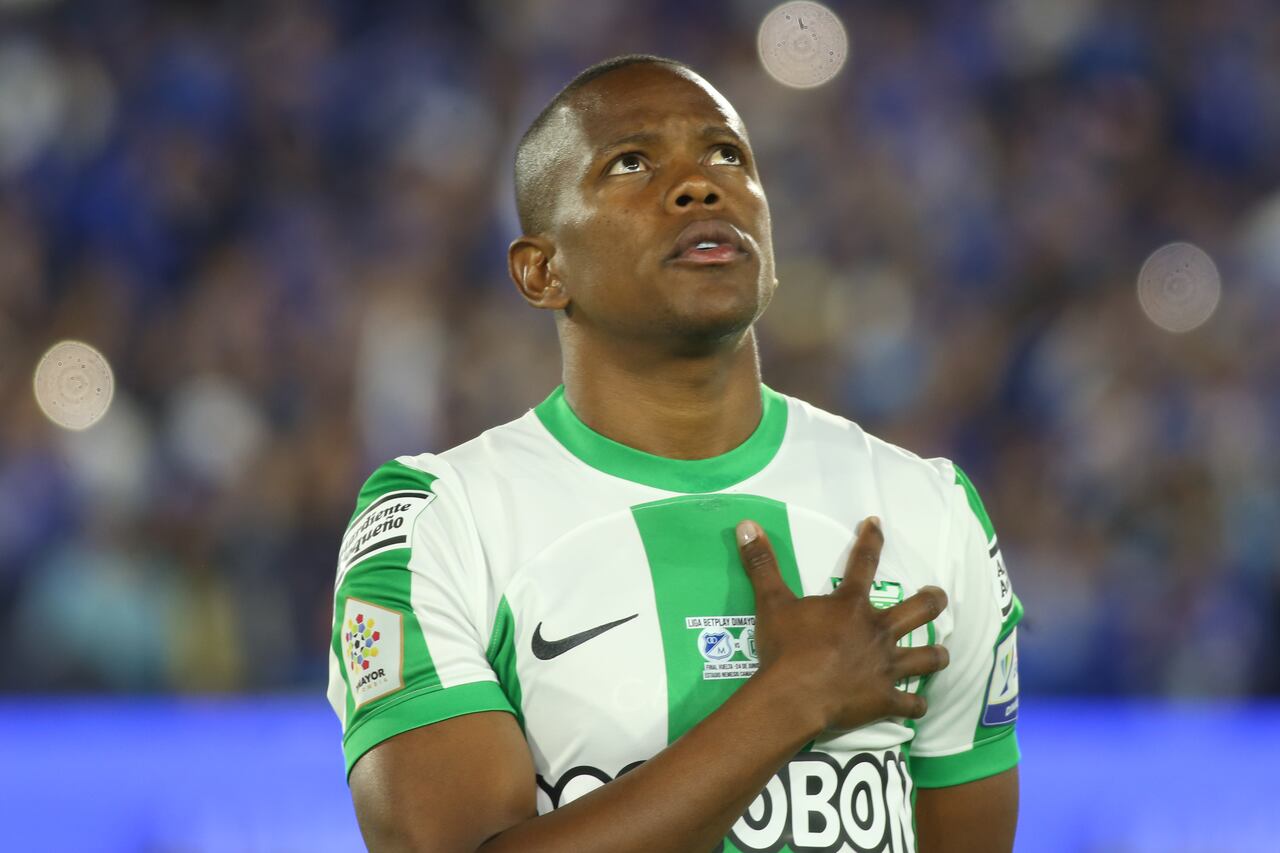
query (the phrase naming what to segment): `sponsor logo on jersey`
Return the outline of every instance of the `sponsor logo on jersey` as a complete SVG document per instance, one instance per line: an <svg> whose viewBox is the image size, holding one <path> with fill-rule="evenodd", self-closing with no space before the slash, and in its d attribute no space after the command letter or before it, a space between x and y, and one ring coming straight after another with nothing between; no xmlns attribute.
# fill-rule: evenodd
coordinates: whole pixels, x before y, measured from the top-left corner
<svg viewBox="0 0 1280 853"><path fill-rule="evenodd" d="M686 628L691 631L698 630L695 641L699 653L704 660L703 680L732 679L744 679L750 677L758 667L755 639L755 615L740 615L736 616L702 616L686 618Z"/></svg>
<svg viewBox="0 0 1280 853"><path fill-rule="evenodd" d="M409 546L409 532L418 514L436 498L434 494L424 490L401 490L384 495L373 501L350 525L341 543L338 576L339 584L344 573L356 564L374 555L391 549Z"/></svg>
<svg viewBox="0 0 1280 853"><path fill-rule="evenodd" d="M915 853L915 843L911 807L913 783L904 757L895 749L837 757L819 751L801 753L772 777L747 810L732 826L728 839L743 853L777 851L785 845L796 852L850 850L862 853ZM553 784L539 774L536 782L552 808L558 808L608 783L613 777L597 767L579 766L567 771ZM643 763L633 761L618 773L618 777ZM724 851L723 842L714 849Z"/></svg>
<svg viewBox="0 0 1280 853"><path fill-rule="evenodd" d="M614 628L636 619L640 614L636 613L574 634L561 639L553 640L547 640L541 634L542 622L537 623L531 642L531 649L535 657L544 661L548 661Z"/></svg>
<svg viewBox="0 0 1280 853"><path fill-rule="evenodd" d="M356 707L400 689L404 686L402 674L402 614L355 598L349 598L346 603L343 620L342 639L347 668L347 678L353 700Z"/></svg>
<svg viewBox="0 0 1280 853"><path fill-rule="evenodd" d="M1017 659L1016 626L1004 640L997 645L987 687L987 701L981 721L981 725L989 727L1008 725L1015 722L1017 718L1019 689Z"/></svg>

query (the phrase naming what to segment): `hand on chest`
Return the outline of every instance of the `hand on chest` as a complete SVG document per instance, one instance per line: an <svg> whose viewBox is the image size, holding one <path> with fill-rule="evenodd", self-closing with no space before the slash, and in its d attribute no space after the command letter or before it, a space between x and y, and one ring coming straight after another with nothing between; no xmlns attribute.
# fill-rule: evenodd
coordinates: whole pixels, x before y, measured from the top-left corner
<svg viewBox="0 0 1280 853"><path fill-rule="evenodd" d="M530 741L607 741L629 756L641 743L656 752L718 707L756 668L754 593L739 559L733 533L738 521L749 517L762 525L773 543L783 579L796 595L826 595L839 582L854 537L852 524L863 508L851 508L849 523L843 524L826 515L754 495L682 496L599 517L564 536L517 571L505 593L515 618L517 663ZM907 542L894 542L892 520L886 519L886 543L870 597L876 606L893 606L927 583L937 583L936 573ZM946 630L941 619L902 638L903 646L935 642L934 631Z"/></svg>

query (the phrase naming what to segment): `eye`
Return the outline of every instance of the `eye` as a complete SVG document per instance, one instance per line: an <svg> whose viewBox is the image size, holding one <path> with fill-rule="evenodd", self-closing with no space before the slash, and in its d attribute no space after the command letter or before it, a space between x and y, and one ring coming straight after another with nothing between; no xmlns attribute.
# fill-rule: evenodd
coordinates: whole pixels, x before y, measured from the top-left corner
<svg viewBox="0 0 1280 853"><path fill-rule="evenodd" d="M741 153L734 145L719 145L714 151L712 156L719 155L727 156L730 160L728 161L730 165L742 165L742 158Z"/></svg>
<svg viewBox="0 0 1280 853"><path fill-rule="evenodd" d="M640 167L644 165L643 161L639 154L633 152L621 155L612 163L606 173L608 175L632 174L640 172ZM619 166L624 167L619 170Z"/></svg>

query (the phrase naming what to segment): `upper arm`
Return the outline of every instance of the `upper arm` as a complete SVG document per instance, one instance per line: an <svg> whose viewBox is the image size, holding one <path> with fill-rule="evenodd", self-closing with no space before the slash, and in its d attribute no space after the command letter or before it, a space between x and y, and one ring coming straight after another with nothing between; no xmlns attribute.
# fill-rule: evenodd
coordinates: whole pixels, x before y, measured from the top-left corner
<svg viewBox="0 0 1280 853"><path fill-rule="evenodd" d="M488 712L465 715L407 731L379 744L359 758L349 778L357 818L365 841L371 851L423 850L472 853L491 837L536 814L534 768L522 732L511 714Z"/></svg>
<svg viewBox="0 0 1280 853"><path fill-rule="evenodd" d="M342 723L344 753L362 827L383 837L403 837L426 829L465 836L471 826L480 832L524 805L509 796L516 778L523 779L530 802L535 789L528 751L516 719L511 686L501 684L495 671L512 633L499 603L492 601L486 569L463 493L454 483L397 460L381 466L364 485L340 552L330 653L329 700ZM507 792L506 801L482 799L464 808L433 809L432 802L455 802L472 789L457 780L466 775L478 785L491 781ZM354 767L361 766L358 791ZM448 467L435 459L443 476Z"/></svg>
<svg viewBox="0 0 1280 853"><path fill-rule="evenodd" d="M950 529L948 544L951 576L949 594L952 625L949 635L940 640L950 651L950 666L930 677L924 688L929 710L917 724L909 755L912 776L919 789L959 786L1002 773L1017 765L1019 757L1015 728L1018 703L1016 630L1023 608L1011 588L992 525L974 487L960 470L946 463L945 469L955 479L950 496Z"/></svg>
<svg viewBox="0 0 1280 853"><path fill-rule="evenodd" d="M921 788L917 793L915 808L919 853L1007 853L1012 850L1017 821L1019 786L1017 766L1001 773L963 784L939 788Z"/></svg>

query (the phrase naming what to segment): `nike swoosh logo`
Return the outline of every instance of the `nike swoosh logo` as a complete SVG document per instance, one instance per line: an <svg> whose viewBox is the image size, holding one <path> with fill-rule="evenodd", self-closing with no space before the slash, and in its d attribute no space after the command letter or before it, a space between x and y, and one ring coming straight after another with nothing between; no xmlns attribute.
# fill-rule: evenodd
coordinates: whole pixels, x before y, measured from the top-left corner
<svg viewBox="0 0 1280 853"><path fill-rule="evenodd" d="M546 661L553 659L586 642L618 626L638 617L638 612L630 616L597 626L593 628L571 635L562 639L549 641L544 639L541 634L541 622L536 626L532 641L532 651L536 658Z"/></svg>

